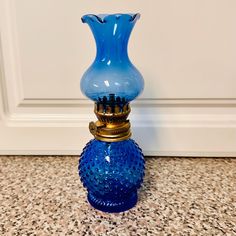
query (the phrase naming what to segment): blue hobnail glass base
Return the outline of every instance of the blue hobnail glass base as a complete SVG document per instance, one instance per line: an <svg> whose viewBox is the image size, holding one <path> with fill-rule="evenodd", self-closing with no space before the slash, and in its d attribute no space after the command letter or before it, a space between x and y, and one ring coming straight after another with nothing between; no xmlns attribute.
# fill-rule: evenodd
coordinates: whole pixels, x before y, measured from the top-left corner
<svg viewBox="0 0 236 236"><path fill-rule="evenodd" d="M89 192L87 197L90 204L95 208L99 210L104 212L115 213L126 211L134 207L136 204L138 200L137 191L133 191L128 197L124 199L110 200L105 200L97 197L91 193L90 194Z"/></svg>
<svg viewBox="0 0 236 236"><path fill-rule="evenodd" d="M107 212L121 212L132 208L137 202L137 190L141 185L144 175L144 167L145 161L141 150L137 144L131 139L118 142L105 142L94 139L93 138L85 147L81 155L79 163L79 174L84 187L86 187L88 192L88 200L92 206L99 210Z"/></svg>

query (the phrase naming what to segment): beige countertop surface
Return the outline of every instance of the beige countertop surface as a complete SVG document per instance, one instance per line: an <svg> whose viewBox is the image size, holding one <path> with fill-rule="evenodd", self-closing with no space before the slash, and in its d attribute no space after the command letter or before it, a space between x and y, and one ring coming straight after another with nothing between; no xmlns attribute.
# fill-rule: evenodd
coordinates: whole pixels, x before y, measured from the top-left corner
<svg viewBox="0 0 236 236"><path fill-rule="evenodd" d="M208 236L225 235L229 236L236 235L236 159L220 158L146 158L146 176L142 187L139 192L139 202L134 208L126 212L113 214L97 211L88 204L86 198L86 192L81 183L77 171L79 157L61 156L21 156L17 157L9 156L0 156L0 235L80 235L113 235L126 236L131 235L138 236L153 235L168 236L187 235Z"/></svg>

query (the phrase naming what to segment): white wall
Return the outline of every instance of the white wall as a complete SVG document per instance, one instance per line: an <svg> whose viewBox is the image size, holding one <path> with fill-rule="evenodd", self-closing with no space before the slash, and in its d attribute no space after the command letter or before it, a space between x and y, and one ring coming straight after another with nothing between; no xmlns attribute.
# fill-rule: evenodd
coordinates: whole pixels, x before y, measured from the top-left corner
<svg viewBox="0 0 236 236"><path fill-rule="evenodd" d="M93 113L93 104L85 99L79 88L80 77L93 60L95 53L94 41L88 26L81 23L80 18L85 13L141 12L141 18L137 23L131 37L129 47L130 57L143 74L146 84L144 93L132 106L131 118L134 136L147 155L183 155L236 156L236 97L235 93L236 83L236 32L235 28L236 16L236 0L211 0L203 1L195 0L163 1L155 0L117 1L95 0L91 1L63 0L0 0L0 77L1 87L0 154L79 154L85 143L92 137L87 128L88 121L95 120Z"/></svg>

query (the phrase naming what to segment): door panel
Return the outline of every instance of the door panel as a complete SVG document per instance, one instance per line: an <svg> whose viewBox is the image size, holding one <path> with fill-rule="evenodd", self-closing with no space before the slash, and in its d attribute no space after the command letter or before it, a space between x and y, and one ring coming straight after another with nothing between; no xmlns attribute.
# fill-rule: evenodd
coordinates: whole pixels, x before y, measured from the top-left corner
<svg viewBox="0 0 236 236"><path fill-rule="evenodd" d="M235 92L236 84L236 33L235 28L236 16L235 12L236 4L235 0L223 1L218 0L200 1L194 0L166 1L146 0L127 1L103 0L84 1L46 0L0 0L0 81L1 85L0 154L23 154L77 154L91 137L87 130L88 122L95 119L93 112L93 104L82 95L79 86L81 76L94 59L95 53L95 43L88 26L81 23L80 18L84 13L140 12L141 16L131 36L129 47L130 58L143 74L146 83L144 93L132 105L132 113L130 117L134 136L148 155L193 155L218 156L227 155L232 156L236 154L235 128L236 120L235 112L236 100Z"/></svg>

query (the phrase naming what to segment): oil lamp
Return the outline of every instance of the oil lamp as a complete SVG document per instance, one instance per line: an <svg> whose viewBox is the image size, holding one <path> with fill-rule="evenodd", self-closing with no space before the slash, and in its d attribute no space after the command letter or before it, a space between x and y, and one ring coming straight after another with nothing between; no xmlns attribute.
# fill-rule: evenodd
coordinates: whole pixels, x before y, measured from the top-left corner
<svg viewBox="0 0 236 236"><path fill-rule="evenodd" d="M90 14L82 16L82 22L88 24L92 32L96 42L97 53L94 61L84 74L81 80L81 89L84 95L94 101L94 111L98 120L95 122L89 122L89 128L94 137L84 148L79 161L79 174L83 185L87 188L88 194L88 200L91 205L97 209L107 212L119 212L127 210L133 207L137 202L138 198L137 191L143 181L145 161L141 150L134 140L131 139L130 123L127 119L130 112L130 102L133 100L142 92L144 85L143 77L137 69L131 62L128 56L127 47L129 38L136 21L140 18L140 14L102 14L98 15Z"/></svg>

